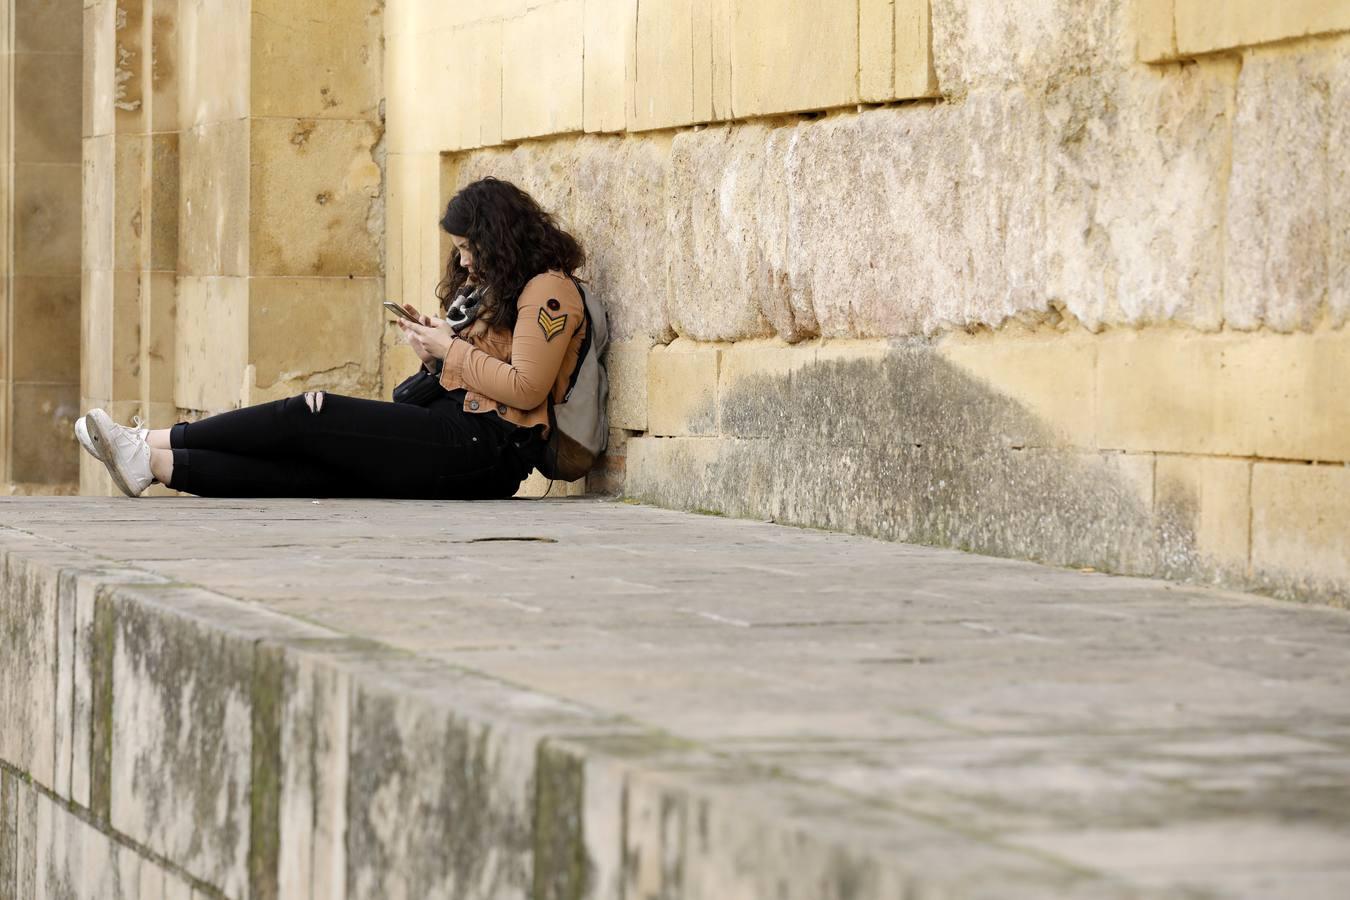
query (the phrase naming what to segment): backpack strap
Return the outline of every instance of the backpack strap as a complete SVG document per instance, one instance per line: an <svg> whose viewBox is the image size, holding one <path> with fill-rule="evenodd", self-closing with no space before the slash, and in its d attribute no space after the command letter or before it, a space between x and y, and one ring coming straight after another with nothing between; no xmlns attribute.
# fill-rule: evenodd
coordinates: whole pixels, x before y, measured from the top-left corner
<svg viewBox="0 0 1350 900"><path fill-rule="evenodd" d="M564 394L565 403L575 386L581 372L582 366L591 349L593 339L594 329L586 292L577 278L573 275L569 276L583 300L583 322L586 329L577 359L577 363L570 377L567 389ZM553 403L550 399L550 411Z"/></svg>

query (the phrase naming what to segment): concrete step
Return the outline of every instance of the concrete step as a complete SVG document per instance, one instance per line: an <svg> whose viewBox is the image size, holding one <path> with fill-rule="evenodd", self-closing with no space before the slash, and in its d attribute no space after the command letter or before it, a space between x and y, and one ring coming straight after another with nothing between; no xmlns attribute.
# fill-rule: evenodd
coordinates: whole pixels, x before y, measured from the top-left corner
<svg viewBox="0 0 1350 900"><path fill-rule="evenodd" d="M1350 614L1177 585L1063 570L853 537L592 501L486 503L56 499L0 500L0 897L618 898L1237 897L1350 896Z"/></svg>

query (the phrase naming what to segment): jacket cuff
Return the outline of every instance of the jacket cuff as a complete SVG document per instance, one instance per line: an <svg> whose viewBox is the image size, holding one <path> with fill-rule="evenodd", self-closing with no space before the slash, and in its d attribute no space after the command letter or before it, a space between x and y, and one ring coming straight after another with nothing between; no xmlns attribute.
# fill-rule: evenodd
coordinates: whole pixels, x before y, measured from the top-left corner
<svg viewBox="0 0 1350 900"><path fill-rule="evenodd" d="M462 377L464 364L471 347L470 342L457 337L452 339L440 373L440 384L449 391L465 386Z"/></svg>

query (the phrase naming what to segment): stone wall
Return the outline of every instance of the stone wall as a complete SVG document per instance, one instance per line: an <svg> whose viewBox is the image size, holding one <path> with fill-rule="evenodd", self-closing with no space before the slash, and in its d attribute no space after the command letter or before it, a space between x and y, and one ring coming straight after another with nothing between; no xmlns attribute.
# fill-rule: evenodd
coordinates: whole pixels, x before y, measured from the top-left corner
<svg viewBox="0 0 1350 900"><path fill-rule="evenodd" d="M854 804L838 789L707 748L603 708L533 690L443 659L306 621L300 606L284 610L184 583L9 527L0 529L0 859L2 900L297 900L450 898L558 900L745 896L886 898L930 891L967 897L988 893L990 879L1016 877L1020 890L1070 889L1099 875L984 843L900 811ZM970 872L930 862L954 857L980 860ZM274 535L251 538L274 548ZM143 551L143 537L122 544Z"/></svg>
<svg viewBox="0 0 1350 900"><path fill-rule="evenodd" d="M380 389L383 212L382 5L342 0L318 5L281 0L93 0L85 3L86 88L85 121L83 407L104 406L121 422L139 414L156 426L316 388L373 397ZM101 465L82 456L81 484L86 493L113 491Z"/></svg>
<svg viewBox="0 0 1350 900"><path fill-rule="evenodd" d="M654 501L1119 571L1172 575L1343 603L1350 578L1347 319L1350 315L1349 179L1350 23L1336 0L1210 4L1194 0L1038 0L1013 6L976 0L860 0L822 5L794 0L536 0L299 4L290 0L87 0L83 5L83 241L79 403L160 424L313 388L378 396L415 365L376 304L382 295L428 307L448 249L435 223L446 199L464 182L490 173L522 182L581 236L592 256L586 275L611 308L613 450L588 485ZM24 240L21 193L72 162L26 163L35 136L71 132L69 105L43 104L8 82L7 108L38 110L37 130L9 135L5 349L0 429L8 482L74 479L73 377L58 348L16 339L34 332L28 312L58 310L51 333L73 330L70 304L28 304L29 288L64 291L75 269L22 278L22 259L71 239ZM18 80L53 53L69 63L74 44L40 50L23 43L23 15L64 6L16 2L10 72ZM79 466L84 491L110 491L105 475L86 458ZM23 476L25 464L52 461L64 470Z"/></svg>
<svg viewBox="0 0 1350 900"><path fill-rule="evenodd" d="M970 0L812 5L776 0L742 4L573 0L452 5L407 1L389 12L389 292L425 304L446 255L435 212L458 186L488 174L520 182L578 233L592 254L587 276L612 310L613 453L591 484L655 502L1115 571L1189 578L1344 604L1350 585L1350 406L1342 387L1350 376L1349 159L1350 23L1337 2L1207 4L1188 0L1051 0L1009 5ZM391 345L390 366L409 364Z"/></svg>
<svg viewBox="0 0 1350 900"><path fill-rule="evenodd" d="M80 105L81 37L79 0L12 0L0 6L0 151L0 492L72 492L77 478L76 448L69 437L79 401L80 265Z"/></svg>

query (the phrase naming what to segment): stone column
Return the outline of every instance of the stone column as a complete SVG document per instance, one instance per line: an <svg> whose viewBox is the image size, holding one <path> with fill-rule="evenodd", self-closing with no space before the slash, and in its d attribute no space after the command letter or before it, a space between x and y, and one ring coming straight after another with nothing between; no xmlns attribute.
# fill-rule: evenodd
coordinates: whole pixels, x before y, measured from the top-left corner
<svg viewBox="0 0 1350 900"><path fill-rule="evenodd" d="M59 492L71 490L77 477L77 448L70 433L79 402L80 218L80 77L81 65L80 0L8 0L0 5L0 492Z"/></svg>
<svg viewBox="0 0 1350 900"><path fill-rule="evenodd" d="M145 221L142 198L146 163L147 100L144 95L146 60L145 12L150 0L97 0L84 8L85 73L84 128L84 236L82 258L82 408L102 407L121 423L148 412L141 404L142 265ZM85 493L116 493L101 465L83 453L80 458L80 484Z"/></svg>
<svg viewBox="0 0 1350 900"><path fill-rule="evenodd" d="M86 8L86 187L84 404L106 406L119 422L141 414L153 427L309 389L372 396L379 388L382 258L381 6L352 0L315 4L291 0L97 0ZM84 491L100 494L110 488L100 466L85 464Z"/></svg>
<svg viewBox="0 0 1350 900"><path fill-rule="evenodd" d="M175 347L174 402L188 412L213 412L316 388L369 397L379 390L383 279L382 117L380 108L382 6L363 0L334 0L321 4L290 0L181 0L179 21L180 165L177 325Z"/></svg>

